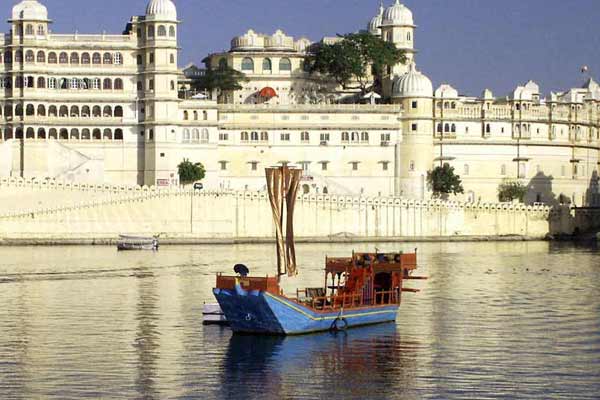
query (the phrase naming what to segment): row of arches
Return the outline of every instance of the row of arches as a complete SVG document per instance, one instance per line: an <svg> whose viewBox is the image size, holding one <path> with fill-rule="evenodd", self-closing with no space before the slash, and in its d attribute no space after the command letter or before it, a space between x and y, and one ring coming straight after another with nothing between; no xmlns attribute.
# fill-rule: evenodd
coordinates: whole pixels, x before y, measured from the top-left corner
<svg viewBox="0 0 600 400"><path fill-rule="evenodd" d="M103 107L98 105L92 106L85 105L80 107L76 105L69 107L65 105L58 106L54 105L47 106L40 103L37 107L33 104L28 104L24 107L20 104L16 104L13 111L13 105L6 105L0 108L0 116L4 115L5 117L22 116L58 117L63 118L73 117L77 118L81 117L86 118L98 118L103 117L107 118L118 117L123 117L123 106L118 106L113 107L108 105Z"/></svg>
<svg viewBox="0 0 600 400"><path fill-rule="evenodd" d="M64 77L60 78L51 77L47 78L43 77L25 76L16 76L14 79L10 77L0 78L0 89L23 88L54 89L74 89L115 90L124 90L124 81L120 78L110 79L112 78L82 78L74 77L68 78Z"/></svg>
<svg viewBox="0 0 600 400"><path fill-rule="evenodd" d="M176 37L176 31L174 26L169 26L168 28L164 25L160 25L156 27L152 26L148 26L147 29L147 34L148 38L161 37L167 37L167 30L168 32L168 36L172 38ZM141 31L138 31L139 36L141 36Z"/></svg>
<svg viewBox="0 0 600 400"><path fill-rule="evenodd" d="M185 110L184 109L183 115L183 119L186 120L190 120L190 117L194 118L192 119L195 120L199 120L199 115L198 111L194 111L190 113L189 111ZM202 120L208 120L208 112L206 111L202 111Z"/></svg>
<svg viewBox="0 0 600 400"><path fill-rule="evenodd" d="M65 52L47 52L40 50L34 53L34 50L26 50L24 54L22 50L18 50L14 52L8 50L0 55L0 63L5 63L7 64L25 62L25 63L52 64L91 65L123 65L123 54L119 52L112 53L108 52L103 53L97 52L92 53L84 52L73 52L69 53Z"/></svg>
<svg viewBox="0 0 600 400"><path fill-rule="evenodd" d="M195 128L191 130L189 129L184 129L183 134L183 142L186 143L205 143L205 144L209 142L209 131L206 127L201 130Z"/></svg>
<svg viewBox="0 0 600 400"><path fill-rule="evenodd" d="M34 35L35 32L36 34L41 36L45 35L46 31L46 30L45 26L41 24L36 26L38 27L36 28L35 29L33 24L27 24L24 29L25 35Z"/></svg>
<svg viewBox="0 0 600 400"><path fill-rule="evenodd" d="M0 130L0 139L4 140L19 139L37 139L44 140L48 139L61 140L110 140L123 141L123 130L107 128L103 129L98 128L92 129L85 128L80 130L76 128L71 129L63 128L37 128L30 127L25 129L19 128L14 129L10 128L5 129L4 131Z"/></svg>
<svg viewBox="0 0 600 400"><path fill-rule="evenodd" d="M254 72L255 66L254 59L250 57L245 57L242 61L241 68L243 72ZM291 62L289 58L281 58L279 61L279 71L291 72L292 68ZM268 72L272 71L272 62L270 58L264 58L262 61L262 72Z"/></svg>
<svg viewBox="0 0 600 400"><path fill-rule="evenodd" d="M437 133L443 133L441 132L448 133L456 133L457 131L456 124L451 124L447 123L443 124L442 123L438 123L437 128Z"/></svg>

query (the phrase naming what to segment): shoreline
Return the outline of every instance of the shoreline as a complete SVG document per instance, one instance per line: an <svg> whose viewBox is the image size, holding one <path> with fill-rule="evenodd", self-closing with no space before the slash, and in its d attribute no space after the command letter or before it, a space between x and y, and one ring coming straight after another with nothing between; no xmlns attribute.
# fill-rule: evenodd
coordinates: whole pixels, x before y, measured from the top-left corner
<svg viewBox="0 0 600 400"><path fill-rule="evenodd" d="M475 236L435 236L413 237L349 237L343 236L339 237L315 237L295 238L296 244L375 243L407 243L466 242L519 242L552 241L545 237L524 236L520 235L492 236L479 235ZM74 238L70 239L24 238L0 238L0 247L50 246L116 246L117 238ZM254 244L275 244L275 238L159 238L160 246L197 245L231 245Z"/></svg>

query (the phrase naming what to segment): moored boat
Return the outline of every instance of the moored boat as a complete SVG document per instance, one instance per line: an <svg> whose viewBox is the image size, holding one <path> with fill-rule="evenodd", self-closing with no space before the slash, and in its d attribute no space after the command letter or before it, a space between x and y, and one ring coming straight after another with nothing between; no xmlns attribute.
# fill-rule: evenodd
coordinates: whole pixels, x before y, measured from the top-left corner
<svg viewBox="0 0 600 400"><path fill-rule="evenodd" d="M159 246L159 242L157 237L140 237L124 235L120 235L117 241L117 248L119 251L138 250L150 250L154 251L158 250Z"/></svg>
<svg viewBox="0 0 600 400"><path fill-rule="evenodd" d="M285 296L280 285L282 275L293 277L297 274L295 251L293 239L293 212L301 171L284 167L267 169L267 181L276 230L278 264L276 276L256 277L248 276L249 270L239 263L234 269L237 275L233 276L218 274L213 292L233 332L274 335L296 335L331 330L343 330L359 326L395 321L403 292L418 292L418 290L404 287L404 281L425 278L412 275L417 268L417 253L382 253L378 251L371 253L354 253L349 258L326 258L324 287L297 289L295 296ZM287 210L287 225L285 230L283 214Z"/></svg>

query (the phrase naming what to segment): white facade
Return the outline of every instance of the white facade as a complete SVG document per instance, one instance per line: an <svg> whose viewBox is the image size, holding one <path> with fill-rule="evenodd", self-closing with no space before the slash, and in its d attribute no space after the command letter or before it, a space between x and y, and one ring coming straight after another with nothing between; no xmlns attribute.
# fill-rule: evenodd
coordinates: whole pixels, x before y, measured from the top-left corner
<svg viewBox="0 0 600 400"><path fill-rule="evenodd" d="M529 185L528 202L599 204L597 178L600 143L600 88L592 79L582 88L552 94L545 100L534 81L518 87L508 98L497 98L487 89L480 98L465 97L447 83L434 90L431 80L416 69L415 25L412 12L398 1L381 9L368 25L368 30L406 51L408 62L391 67L383 79L383 95L392 105L332 105L327 93L335 84L309 76L302 67L311 42L307 39L293 39L280 30L269 36L251 31L232 40L231 51L210 55L212 63L222 63L246 73L249 79L242 90L215 101L178 99L180 71L177 67L179 25L175 6L171 0L150 0L144 15L130 18L123 35L53 34L46 8L36 0L23 0L13 8L10 32L0 40L0 175L91 183L134 184L153 186L178 185L177 166L184 158L206 165L206 189L263 189L263 167L286 162L301 166L306 171L302 192L394 196L422 199L430 197L426 182L427 171L448 161L463 178L466 201L494 201L499 183L506 178L518 179ZM268 87L277 93L264 99L259 93Z"/></svg>

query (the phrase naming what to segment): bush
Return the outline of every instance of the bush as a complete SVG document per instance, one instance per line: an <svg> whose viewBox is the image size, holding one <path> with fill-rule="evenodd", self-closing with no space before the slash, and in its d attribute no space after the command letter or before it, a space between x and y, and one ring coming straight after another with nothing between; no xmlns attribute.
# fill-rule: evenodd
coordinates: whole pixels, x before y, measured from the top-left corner
<svg viewBox="0 0 600 400"><path fill-rule="evenodd" d="M446 163L441 167L437 167L431 171L428 172L427 176L427 180L430 190L432 190L434 197L446 197L450 194L461 194L465 192L459 175L455 175L455 168Z"/></svg>
<svg viewBox="0 0 600 400"><path fill-rule="evenodd" d="M518 181L512 180L505 180L499 185L498 190L498 197L500 202L511 202L517 200L522 203L527 192L527 189L525 185Z"/></svg>
<svg viewBox="0 0 600 400"><path fill-rule="evenodd" d="M202 180L205 176L206 171L202 163L191 163L188 159L184 159L178 166L179 181L183 184L189 184L198 181Z"/></svg>

